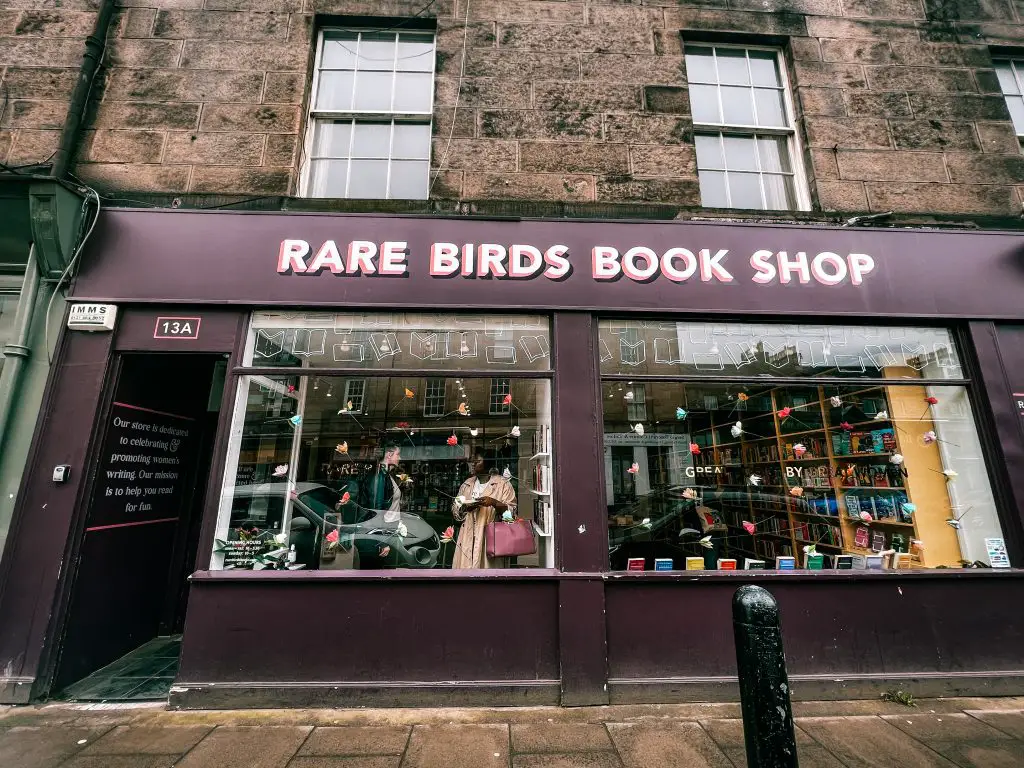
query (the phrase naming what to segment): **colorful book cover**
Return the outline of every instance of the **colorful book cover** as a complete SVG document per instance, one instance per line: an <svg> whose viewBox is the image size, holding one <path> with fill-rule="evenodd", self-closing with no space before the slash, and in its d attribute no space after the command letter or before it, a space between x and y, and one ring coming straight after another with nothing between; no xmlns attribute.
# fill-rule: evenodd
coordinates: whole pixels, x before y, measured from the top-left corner
<svg viewBox="0 0 1024 768"><path fill-rule="evenodd" d="M737 570L737 563L736 559L728 558L720 558L717 562L717 566L719 570Z"/></svg>
<svg viewBox="0 0 1024 768"><path fill-rule="evenodd" d="M875 531L872 536L871 543L871 549L875 552L880 552L886 548L885 535L882 531Z"/></svg>
<svg viewBox="0 0 1024 768"><path fill-rule="evenodd" d="M673 560L670 558L656 558L654 562L655 566L654 571L673 571Z"/></svg>
<svg viewBox="0 0 1024 768"><path fill-rule="evenodd" d="M870 532L868 528L864 526L861 526L856 529L854 542L856 547L867 549L869 545L870 536Z"/></svg>
<svg viewBox="0 0 1024 768"><path fill-rule="evenodd" d="M685 570L705 570L705 562L703 557L686 557Z"/></svg>
<svg viewBox="0 0 1024 768"><path fill-rule="evenodd" d="M639 558L629 558L627 561L627 571L645 571L645 559L641 557Z"/></svg>

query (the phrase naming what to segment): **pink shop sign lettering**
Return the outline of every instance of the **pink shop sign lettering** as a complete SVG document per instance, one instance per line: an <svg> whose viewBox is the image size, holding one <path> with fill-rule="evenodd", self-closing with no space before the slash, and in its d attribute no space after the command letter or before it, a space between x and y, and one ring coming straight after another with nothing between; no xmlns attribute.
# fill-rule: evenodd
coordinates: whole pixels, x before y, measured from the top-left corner
<svg viewBox="0 0 1024 768"><path fill-rule="evenodd" d="M734 253L728 249L672 247L659 251L642 245L624 249L597 244L582 258L574 259L567 245L553 244L542 247L529 244L462 243L433 242L425 254L412 254L406 241L353 240L346 243L328 239L316 245L301 239L281 240L276 271L282 275L315 275L402 277L410 276L410 256L415 265L423 264L428 275L436 279L565 280L582 263L589 267L591 279L598 282L612 282L622 279L644 284L659 280L678 283L695 282L729 284L743 279L758 285L862 285L875 269L875 259L866 253L815 252L760 249L749 255Z"/></svg>

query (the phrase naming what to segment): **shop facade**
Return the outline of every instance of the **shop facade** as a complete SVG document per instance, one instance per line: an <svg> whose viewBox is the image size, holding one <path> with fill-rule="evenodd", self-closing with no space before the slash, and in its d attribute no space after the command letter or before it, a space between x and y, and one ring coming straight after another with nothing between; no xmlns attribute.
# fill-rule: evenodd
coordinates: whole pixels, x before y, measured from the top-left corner
<svg viewBox="0 0 1024 768"><path fill-rule="evenodd" d="M921 695L1020 694L1024 679L1019 649L1024 479L1023 250L1019 234L778 225L479 219L438 217L115 210L102 216L73 289L73 303L116 306L113 332L64 331L47 390L0 603L0 648L4 701L43 699L157 634L183 631L182 658L169 702L180 707L320 705L581 704L721 699L735 696L729 600L740 583L761 582L780 599L794 692L801 698L870 695L899 684ZM531 522L535 550L511 558L488 555L485 523L505 516Z"/></svg>

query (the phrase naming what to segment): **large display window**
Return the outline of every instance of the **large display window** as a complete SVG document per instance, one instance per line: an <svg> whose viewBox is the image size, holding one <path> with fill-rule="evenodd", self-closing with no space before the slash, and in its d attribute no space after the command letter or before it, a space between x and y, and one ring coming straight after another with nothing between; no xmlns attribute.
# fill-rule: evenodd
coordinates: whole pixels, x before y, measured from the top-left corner
<svg viewBox="0 0 1024 768"><path fill-rule="evenodd" d="M942 329L685 323L607 320L600 323L610 563L613 570L882 569L1005 567L1009 565L965 380L951 336Z"/></svg>
<svg viewBox="0 0 1024 768"><path fill-rule="evenodd" d="M244 358L245 374L240 376L214 547L213 568L356 570L407 568L489 569L554 566L553 497L549 321L537 316L443 316L403 313L330 315L267 312L254 314Z"/></svg>

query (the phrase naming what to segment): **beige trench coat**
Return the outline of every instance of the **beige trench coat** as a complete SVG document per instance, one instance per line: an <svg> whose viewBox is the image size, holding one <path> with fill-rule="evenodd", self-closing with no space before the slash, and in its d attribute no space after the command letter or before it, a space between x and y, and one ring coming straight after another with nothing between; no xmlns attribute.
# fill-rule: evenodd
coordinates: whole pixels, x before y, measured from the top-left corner
<svg viewBox="0 0 1024 768"><path fill-rule="evenodd" d="M489 506L482 506L469 511L463 510L457 502L453 502L452 511L455 519L462 522L458 535L452 565L452 569L478 569L507 567L507 558L489 558L486 553L486 545L485 532L487 524L496 519L496 508ZM491 475L483 490L483 496L491 497L507 505L509 510L515 514L516 510L515 492L511 484L500 475ZM470 500L477 477L473 475L466 480L460 488L458 495Z"/></svg>

